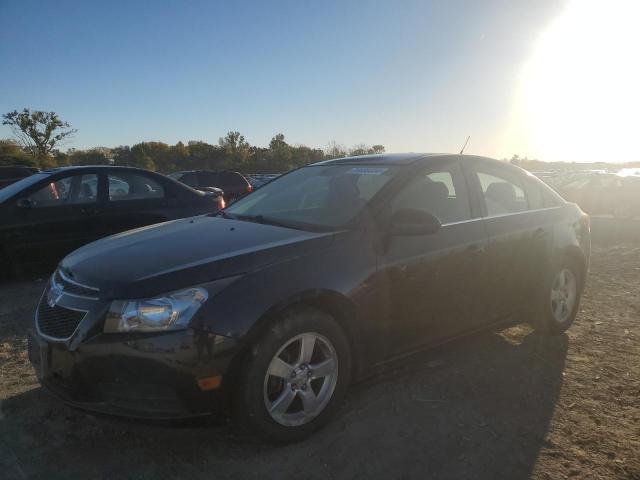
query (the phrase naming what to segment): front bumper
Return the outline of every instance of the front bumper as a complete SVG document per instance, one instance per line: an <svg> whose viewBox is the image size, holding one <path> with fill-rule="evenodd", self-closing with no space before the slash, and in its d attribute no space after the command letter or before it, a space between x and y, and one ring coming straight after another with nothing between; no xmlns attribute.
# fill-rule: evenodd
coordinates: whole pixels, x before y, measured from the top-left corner
<svg viewBox="0 0 640 480"><path fill-rule="evenodd" d="M71 405L92 411L141 418L183 418L218 412L224 408L224 393L227 380L224 376L236 349L235 341L226 337L190 329L181 331L146 334L109 334L99 333L86 339L70 349L69 342L55 342L48 340L32 329L29 333L29 358L34 367L42 385ZM210 391L200 390L198 380L222 375L223 381L221 387Z"/></svg>

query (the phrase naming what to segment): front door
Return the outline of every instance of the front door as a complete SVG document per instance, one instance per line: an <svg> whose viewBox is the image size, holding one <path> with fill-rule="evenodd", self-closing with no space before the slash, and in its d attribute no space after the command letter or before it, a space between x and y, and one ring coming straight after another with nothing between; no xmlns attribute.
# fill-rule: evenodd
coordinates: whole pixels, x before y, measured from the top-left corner
<svg viewBox="0 0 640 480"><path fill-rule="evenodd" d="M56 262L72 251L97 238L97 227L96 214L98 203L98 176L94 173L86 173L59 177L38 186L19 199L13 209L14 225L8 238L8 250L14 258L14 263L18 265L47 262Z"/></svg>
<svg viewBox="0 0 640 480"><path fill-rule="evenodd" d="M476 290L481 280L487 238L482 223L472 215L465 179L460 166L456 163L448 163L438 167L434 166L417 174L391 201L391 217L395 211L406 208L423 210L437 217L442 222L442 228L434 234L409 236L391 236L378 260L378 293L385 332L384 345L384 356L397 354L427 345L476 327L478 320L476 313Z"/></svg>

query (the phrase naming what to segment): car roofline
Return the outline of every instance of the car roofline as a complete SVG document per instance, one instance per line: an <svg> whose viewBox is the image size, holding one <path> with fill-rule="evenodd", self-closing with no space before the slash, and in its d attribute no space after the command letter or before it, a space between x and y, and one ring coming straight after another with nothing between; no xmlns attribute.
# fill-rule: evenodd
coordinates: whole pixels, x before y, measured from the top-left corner
<svg viewBox="0 0 640 480"><path fill-rule="evenodd" d="M317 162L307 166L351 165L376 165L399 166L413 165L421 163L426 164L446 160L458 160L462 162L466 160L471 160L497 164L498 165L510 165L509 163L491 158L477 155L466 155L446 153L412 153L388 154L379 154L344 157Z"/></svg>

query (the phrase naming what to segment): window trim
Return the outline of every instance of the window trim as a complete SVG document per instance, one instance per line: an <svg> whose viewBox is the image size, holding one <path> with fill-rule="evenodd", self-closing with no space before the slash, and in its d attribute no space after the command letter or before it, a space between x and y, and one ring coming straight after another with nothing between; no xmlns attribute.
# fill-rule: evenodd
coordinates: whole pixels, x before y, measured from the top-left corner
<svg viewBox="0 0 640 480"><path fill-rule="evenodd" d="M528 210L517 212L508 213L489 216L472 218L473 219L455 222L443 223L441 226L443 227L460 224L491 219L496 218L508 217L512 216L545 211L559 209L563 208L562 204L557 206L547 207L538 209Z"/></svg>

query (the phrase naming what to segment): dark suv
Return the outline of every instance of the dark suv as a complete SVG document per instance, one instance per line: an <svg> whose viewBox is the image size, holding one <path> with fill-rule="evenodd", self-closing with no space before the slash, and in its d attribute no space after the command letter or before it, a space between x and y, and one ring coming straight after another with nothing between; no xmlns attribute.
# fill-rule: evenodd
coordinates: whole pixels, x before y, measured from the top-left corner
<svg viewBox="0 0 640 480"><path fill-rule="evenodd" d="M225 201L230 203L242 197L253 190L253 188L246 178L241 173L230 171L218 171L195 170L191 171L174 172L168 176L196 189L218 188L222 190Z"/></svg>
<svg viewBox="0 0 640 480"><path fill-rule="evenodd" d="M16 182L35 173L36 173L40 170L35 167L31 167L23 166L17 165L19 166L0 166L0 189L6 186Z"/></svg>
<svg viewBox="0 0 640 480"><path fill-rule="evenodd" d="M537 331L554 335L565 331L574 321L587 274L590 250L589 218L578 207L567 202L537 178L510 164L475 156L408 154L345 158L314 164L281 176L217 214L175 221L107 238L81 248L64 259L42 294L30 340L30 357L43 384L77 407L129 416L178 417L231 410L241 425L273 441L299 440L322 426L337 411L349 385L396 358L482 329L528 321Z"/></svg>

